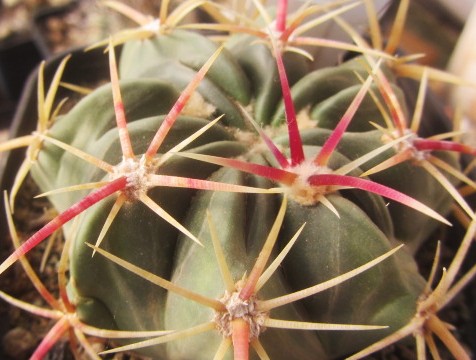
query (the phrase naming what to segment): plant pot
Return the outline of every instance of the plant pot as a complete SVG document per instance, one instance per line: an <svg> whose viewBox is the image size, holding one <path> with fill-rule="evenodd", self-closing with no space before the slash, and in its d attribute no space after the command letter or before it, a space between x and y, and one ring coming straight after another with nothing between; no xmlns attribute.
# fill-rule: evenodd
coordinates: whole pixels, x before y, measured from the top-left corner
<svg viewBox="0 0 476 360"><path fill-rule="evenodd" d="M5 39L0 42L0 106L3 110L4 104L10 107L19 99L25 82L29 75L42 58L41 53L36 44L30 36L22 34L18 34ZM0 127L8 126L9 114L0 117Z"/></svg>

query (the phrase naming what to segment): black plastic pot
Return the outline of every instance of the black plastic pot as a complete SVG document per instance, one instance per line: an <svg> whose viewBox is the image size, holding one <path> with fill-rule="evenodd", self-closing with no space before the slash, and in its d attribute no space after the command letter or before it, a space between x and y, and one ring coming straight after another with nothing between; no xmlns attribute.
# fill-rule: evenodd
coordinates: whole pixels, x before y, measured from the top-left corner
<svg viewBox="0 0 476 360"><path fill-rule="evenodd" d="M5 39L0 42L0 127L8 126L7 122L9 121L15 105L21 95L24 84L30 74L42 58L41 53L37 46L35 41L28 35L18 34Z"/></svg>
<svg viewBox="0 0 476 360"><path fill-rule="evenodd" d="M77 6L77 1L73 1L65 5L57 7L40 7L33 15L30 24L30 29L20 33L15 33L0 41L0 128L4 129L9 126L17 104L28 77L42 59L50 59L53 55L53 50L49 43L48 37L47 24L49 20L55 17L59 19L75 9Z"/></svg>

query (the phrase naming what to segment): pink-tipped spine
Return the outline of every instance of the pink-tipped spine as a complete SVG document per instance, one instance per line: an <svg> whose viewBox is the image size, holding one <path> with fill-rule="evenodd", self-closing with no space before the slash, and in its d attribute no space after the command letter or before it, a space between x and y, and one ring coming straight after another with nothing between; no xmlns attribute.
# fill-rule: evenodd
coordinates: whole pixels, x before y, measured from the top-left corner
<svg viewBox="0 0 476 360"><path fill-rule="evenodd" d="M127 180L124 176L111 182L99 189L91 193L54 218L28 239L9 256L0 266L0 275L22 256L26 254L63 225L93 205L114 193L125 188L127 184Z"/></svg>
<svg viewBox="0 0 476 360"><path fill-rule="evenodd" d="M311 185L318 186L334 186L355 188L377 194L412 208L425 214L439 221L448 225L452 225L446 219L430 208L413 198L405 194L393 189L366 179L344 175L326 174L314 175L309 178L308 181Z"/></svg>
<svg viewBox="0 0 476 360"><path fill-rule="evenodd" d="M119 138L122 151L124 157L128 159L134 158L134 154L128 130L127 129L127 123L126 119L124 106L120 90L115 53L112 43L110 43L109 50L110 75L111 79L112 91L115 115L116 117L116 122L119 133Z"/></svg>
<svg viewBox="0 0 476 360"><path fill-rule="evenodd" d="M275 47L275 53L283 97L284 104L288 129L289 142L291 154L291 165L294 166L301 164L304 160L304 155L301 137L299 130L293 101L287 76L285 70L281 52Z"/></svg>
<svg viewBox="0 0 476 360"><path fill-rule="evenodd" d="M70 325L67 319L63 317L54 325L43 339L30 358L30 360L42 360L45 356L50 350L70 327Z"/></svg>
<svg viewBox="0 0 476 360"><path fill-rule="evenodd" d="M437 140L423 139L414 139L413 144L417 150L424 151L448 151L462 153L471 155L476 156L476 149L468 145L450 141Z"/></svg>
<svg viewBox="0 0 476 360"><path fill-rule="evenodd" d="M244 320L240 318L232 320L232 338L234 353L234 360L249 360L249 339L250 333L249 324Z"/></svg>
<svg viewBox="0 0 476 360"><path fill-rule="evenodd" d="M286 0L279 0L278 5L276 17L276 30L280 33L284 32L286 29L286 23L287 13L288 1Z"/></svg>
<svg viewBox="0 0 476 360"><path fill-rule="evenodd" d="M185 106L192 94L199 85L214 62L219 55L223 47L219 47L215 52L200 69L192 80L182 92L170 111L166 116L162 124L155 135L148 148L145 154L146 160L151 160L157 153L165 138Z"/></svg>

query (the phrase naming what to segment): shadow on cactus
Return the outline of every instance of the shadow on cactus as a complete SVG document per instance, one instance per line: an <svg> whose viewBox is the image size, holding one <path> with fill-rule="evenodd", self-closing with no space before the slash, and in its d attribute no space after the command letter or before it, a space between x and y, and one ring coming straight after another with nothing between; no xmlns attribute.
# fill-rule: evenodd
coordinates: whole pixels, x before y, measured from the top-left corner
<svg viewBox="0 0 476 360"><path fill-rule="evenodd" d="M359 4L325 7L304 7L288 19L286 1L279 1L275 23L259 1L253 1L258 17L264 18L264 28L236 12L232 21L222 7L206 1L187 1L168 14L169 1L163 1L156 21L116 2L108 5L136 20L141 27L112 36L108 46L111 82L89 93L66 114L51 113L61 67L44 102L43 81L39 80L39 132L5 147L25 146L33 138L37 144L30 171L34 180L60 214L31 237L0 265L1 274L31 249L64 225L65 238L71 241L68 286L63 272L66 260L61 261L61 300L45 295L55 313L34 308L2 294L3 298L21 308L58 320L38 351L40 358L63 332L72 331L86 350L95 358L82 333L112 337L116 332L129 338L118 341L122 346L104 353L133 349L157 359L230 358L233 343L233 358L337 358L361 351L355 359L411 334L416 334L418 359L425 359L425 340L434 357L437 351L431 333L439 337L457 358L468 356L436 314L474 275L474 268L461 280L455 279L474 236L474 210L457 188L461 183L474 192L474 181L461 172L457 153L476 154L474 149L446 139L455 135L455 131L423 139L418 133L428 78L441 76L433 71L420 69L421 84L413 120L409 122L403 93L398 86L398 74L408 69L392 56L408 3L402 0L388 46L384 48L377 36L379 24L371 23L372 47L339 16ZM451 225L447 218L456 203L469 220L468 231L451 266L434 291L430 291L437 265L427 283L419 274L413 254L441 224ZM200 5L222 24L189 26L230 32L222 47L195 31L178 29L184 16ZM360 56L335 66L312 70L313 60L303 45L326 46L358 52ZM354 44L301 36L303 32L327 21L335 21L351 35ZM166 335L132 344L132 332L141 339L153 336L153 331L168 331ZM24 267L41 294L48 294L28 266ZM124 43L117 66L113 44ZM372 15L372 2L364 2L368 13ZM77 227L67 223L76 217ZM403 242L406 248L393 253Z"/></svg>

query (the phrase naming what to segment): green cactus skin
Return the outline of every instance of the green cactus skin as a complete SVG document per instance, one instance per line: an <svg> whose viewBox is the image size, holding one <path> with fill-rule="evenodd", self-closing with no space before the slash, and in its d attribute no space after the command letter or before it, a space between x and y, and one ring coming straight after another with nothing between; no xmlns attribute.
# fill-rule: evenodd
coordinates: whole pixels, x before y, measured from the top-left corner
<svg viewBox="0 0 476 360"><path fill-rule="evenodd" d="M336 323L388 324L390 329L382 333L369 333L341 332L337 333L288 331L278 336L283 330L268 329L262 334L262 340L272 359L301 358L315 358L319 352L307 350L308 338L314 342L313 347L326 349L318 358L335 358L367 345L405 324L414 313L416 300L424 284L423 279L417 275L416 265L409 255L401 253L388 264L383 264L342 286L314 296L300 303L272 312L274 318ZM280 237L283 247L304 221L307 225L279 272L259 294L264 299L275 297L291 290L296 291L326 280L358 266L390 249L391 245L388 239L355 204L339 195L333 195L330 199L339 210L340 219L324 206L307 207L294 202L289 205ZM189 228L198 229L197 234L208 233L203 209L210 209L217 224L228 224L220 227L220 237L235 278L240 278L256 258L261 245L253 242L266 237L265 228L261 208L241 194L206 193L196 198L188 218ZM223 293L223 286L211 245L206 246L209 256L202 255L203 251L186 239L181 239L177 261L180 265L172 278L174 283L214 298L220 298ZM210 311L176 295L171 294L167 302L168 328L184 328L211 319ZM217 334L207 334L180 343L168 345L168 358L184 359L197 353L200 348L204 359L210 358L218 346ZM277 212L277 200L269 199L270 195L260 195L267 207L275 207L274 211L266 210L266 214ZM239 176L228 170L221 170L216 176ZM363 306L367 307L370 301L373 305L367 314L362 310ZM393 307L398 308L399 317L395 317L395 312L387 309ZM191 274L203 274L204 282L197 280L197 276ZM255 228L247 226L248 222L255 224ZM356 296L357 292L367 296ZM323 257L316 255L326 253Z"/></svg>
<svg viewBox="0 0 476 360"><path fill-rule="evenodd" d="M278 209L279 196L219 192L193 191L189 189L155 188L148 194L203 242L203 249L141 204L131 203L123 208L109 230L101 247L117 256L186 288L214 298L223 297L224 289L210 242L205 217L207 208L220 228L220 238L234 278L239 280L254 262ZM265 299L319 283L365 263L392 248L398 240L417 248L437 225L422 214L415 221L414 211L392 205L388 208L381 197L356 190L344 190L330 195L329 199L339 212L340 219L322 204L302 205L291 199L280 234L279 246L283 246L305 221L307 226L280 269L259 294ZM424 285L411 256L402 251L390 260L344 284L273 312L279 318L308 321L388 325L389 329L356 334L352 332L304 332L292 330L267 330L260 338L273 359L306 358L333 358L345 355L372 343L405 324L414 315L417 299ZM84 243L94 243L113 203L109 200L93 207L81 219L80 229L72 250L70 292L82 320L93 325L130 330L183 329L213 318L212 311L152 285L96 254L92 259L91 250ZM270 53L262 46L250 46L246 57L243 46L250 41L246 37L229 43L199 89L205 99L226 115L224 126L216 125L192 144L186 151L225 157L241 157L250 161L275 166L271 154L239 141L236 129L250 128L236 103L252 105L257 122L278 128L282 125L284 113L276 80L277 71ZM170 34L124 45L120 66L122 78L121 88L135 154L142 154L179 92L217 47L203 37L186 31L175 31ZM302 58L292 55L287 58L286 65L291 74L293 98L297 109L312 108L311 115L320 126L331 127L338 111L335 106L346 108L359 82L354 72L368 76L357 60L305 74ZM114 123L111 89L107 84L85 98L55 124L49 135L113 164L119 163L122 156ZM43 191L81 183L101 180L104 176L101 171L50 144L46 144L32 173ZM449 196L435 202L435 194L442 195L438 184L416 166L403 164L373 177L377 181L415 197L443 214L448 213L451 203ZM382 145L382 133L369 130L368 120L383 122L368 98L352 126L333 155L330 167L337 167ZM268 188L278 185L257 177L180 157L173 157L158 169L158 173ZM143 349L143 353L158 359L211 359L221 339L216 331L174 343ZM211 120L182 116L171 130L161 151L166 151ZM306 154L315 154L331 131L323 129L311 129L302 132ZM61 196L50 196L55 208L62 211L83 195L79 192ZM392 154L391 150L352 173L359 174ZM276 143L286 146L286 141L278 137ZM186 75L175 74L181 69L187 70Z"/></svg>
<svg viewBox="0 0 476 360"><path fill-rule="evenodd" d="M320 102L311 109L310 115L311 119L316 121L318 128L332 129L337 125L337 121L343 116L345 110L350 104L352 100L360 89L361 85L354 85L344 89L331 96L325 100ZM375 129L374 123L385 127L385 121L380 111L375 104L375 101L370 94L367 94L360 106L347 130L349 132L355 132L370 131ZM403 94L399 88L394 85L391 87L395 93L398 94L399 103L404 103L403 98ZM379 95L377 86L373 84L369 91ZM380 102L383 103L383 99L378 95L377 96Z"/></svg>
<svg viewBox="0 0 476 360"><path fill-rule="evenodd" d="M143 77L144 72L149 72L151 68L160 67L161 63L173 60L174 62L183 64L188 67L197 71L210 57L218 48L216 44L205 37L193 32L181 30L175 30L171 32L145 41L131 41L126 44L122 52L119 70L123 78L139 78ZM241 103L245 104L249 102L249 83L242 70L231 55L226 53L215 62L213 67L208 73L208 78L221 87L225 93L236 99Z"/></svg>
<svg viewBox="0 0 476 360"><path fill-rule="evenodd" d="M279 78L277 68L269 65L274 63L274 58L266 45L254 43L256 39L251 36L233 36L226 42L226 47L235 58L250 80L253 97L253 112L255 121L263 125L267 125L271 123L274 111L282 98L281 90L279 86ZM292 85L309 72L309 63L300 55L289 53L285 53L283 59L289 81Z"/></svg>
<svg viewBox="0 0 476 360"><path fill-rule="evenodd" d="M268 195L249 195L237 193L209 192L198 195L194 200L186 222L189 228L204 240L205 249L195 246L187 239L181 236L175 258L177 263L172 276L172 281L181 286L212 298L222 298L225 289L211 243L205 210L209 209L212 219L219 228L219 234L225 256L234 279L239 280L253 266L277 212L278 199ZM324 358L325 354L315 333L267 329L260 338L272 358L298 357L303 359ZM207 308L171 293L168 297L165 309L166 323L167 328L182 329L208 321L213 317L213 312ZM215 331L198 336L167 344L167 359L186 359L192 356L197 359L212 359L221 339L221 334ZM272 185L266 180L249 176L232 169L222 169L214 174L213 180L264 187ZM274 275L260 292L261 297L269 298L286 294L289 290L283 271ZM284 319L304 320L301 307L291 304L275 311L272 315ZM197 282L197 277L190 274L196 274L206 280Z"/></svg>
<svg viewBox="0 0 476 360"><path fill-rule="evenodd" d="M324 332L318 334L327 353L331 358L342 356L373 343L385 333L390 333L403 326L414 313L416 300L423 287L423 279L417 276L412 279L410 274L417 274L414 262L403 252L391 260L393 264L382 264L338 287L304 300L304 306L311 321L341 323L349 322L371 324L385 324L389 326L388 331L355 333L341 332L335 334ZM391 243L355 204L340 196L333 195L328 198L339 212L340 219L322 204L309 209L291 201L283 227L284 238L297 229L304 219L306 226L299 240L288 256L283 265L288 277L295 280L292 284L296 290L322 282L340 273L348 271L388 250ZM394 307L394 311L398 311L400 317L395 317L391 311L384 314L386 307ZM315 256L324 252L327 256ZM376 312L381 314L375 318Z"/></svg>
<svg viewBox="0 0 476 360"><path fill-rule="evenodd" d="M313 107L339 93L340 91L345 90L355 85L361 84L358 76L364 78L369 75L363 64L365 63L361 57L357 57L338 66L318 69L311 72L302 78L292 87L291 92L296 111L299 111L308 106ZM284 119L284 106L282 103L277 109L273 117L272 124L276 126L283 123ZM386 75L391 83L394 77L389 71L384 69ZM364 127L368 126L369 121L374 121L373 117L364 118ZM334 123L341 118L333 119ZM350 96L346 99L353 99Z"/></svg>
<svg viewBox="0 0 476 360"><path fill-rule="evenodd" d="M153 78L166 81L181 90L191 81L195 73L217 49L217 45L208 39L192 32L180 30L175 30L170 33L150 39L138 41L131 41L125 44L121 53L121 59L119 67L121 78L125 79L132 78ZM231 54L226 53L219 57L210 70L207 77L199 86L198 91L206 100L217 108L217 115L225 114L224 122L242 129L245 125L239 110L236 105L230 98L234 99L244 105L248 104L250 100L249 82L242 69Z"/></svg>
<svg viewBox="0 0 476 360"><path fill-rule="evenodd" d="M113 201L109 200L101 203L86 214L81 224L83 228L76 240L71 263L71 273L86 275L87 282L73 280L69 290L78 305L78 311L97 325L137 329L163 326L154 315L148 323L133 311L123 312L124 306L143 307L144 297L133 295L149 293L150 299L164 298L164 291L143 281L139 281L125 271L119 270L121 281L117 280L118 268L99 256L91 258L91 253L84 243L93 241L91 236L97 238ZM115 240L105 241L110 250L116 253L134 254L135 259L155 264L148 269L168 277L171 270L177 231L142 204L128 204L119 214L106 236ZM72 144L77 148L113 164L120 163L122 155L114 123L111 88L107 85L84 99L50 131L50 136ZM149 116L166 112L178 96L177 90L162 82L147 80L132 80L121 83L129 122L129 131L137 153L143 153L150 140L163 120L163 116ZM46 145L32 173L43 191L80 183L103 180L103 172L53 145ZM236 156L245 151L245 147L233 141L231 136L221 126L216 126L194 142L194 148L189 150L207 154ZM189 190L155 189L148 194L178 220L182 218L193 193ZM196 168L189 159L173 158L161 166L159 173L206 178L217 168L211 164ZM162 148L166 152L173 146L205 125L207 120L189 117L181 117L169 134ZM66 209L83 194L77 192L62 196L52 196L51 199L57 209ZM132 222L145 232L135 240L138 230L131 226ZM132 240L136 245L132 253L128 247ZM160 317L161 312L150 311ZM156 102L159 96L163 102ZM98 111L91 114L91 108ZM128 299L123 303L125 293Z"/></svg>
<svg viewBox="0 0 476 360"><path fill-rule="evenodd" d="M368 176L373 180L409 195L429 206L440 214L445 215L449 214L453 202L452 198L435 179L416 163L405 162L378 173ZM408 245L407 250L412 253L416 252L429 235L440 225L437 221L409 208L393 202L387 202L389 212L392 218L395 239ZM342 139L337 150L349 159L353 160L383 145L384 134L378 130L364 132L347 132ZM303 143L309 145L322 145L332 131L324 129L307 129L302 132ZM360 167L364 172L395 154L395 150L389 150ZM459 166L456 156L446 153L437 153L436 155L458 170ZM287 139L280 140L286 145ZM455 184L455 180L450 180Z"/></svg>

